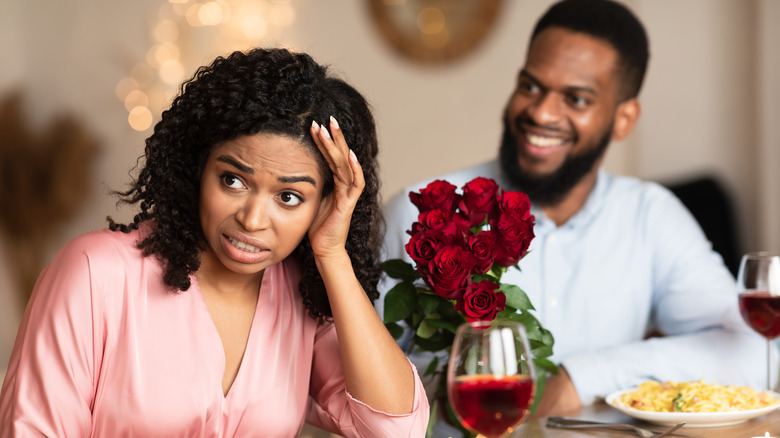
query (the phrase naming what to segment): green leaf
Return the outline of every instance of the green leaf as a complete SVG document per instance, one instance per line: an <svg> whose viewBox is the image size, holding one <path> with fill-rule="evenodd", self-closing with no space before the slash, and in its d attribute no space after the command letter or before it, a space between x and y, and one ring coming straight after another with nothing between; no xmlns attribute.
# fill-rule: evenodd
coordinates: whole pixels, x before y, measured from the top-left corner
<svg viewBox="0 0 780 438"><path fill-rule="evenodd" d="M436 352L450 348L454 339L454 335L447 331L437 331L428 339L417 336L414 337L414 342L420 350L427 351Z"/></svg>
<svg viewBox="0 0 780 438"><path fill-rule="evenodd" d="M533 339L529 339L529 344L532 349L540 348L548 345L541 340Z"/></svg>
<svg viewBox="0 0 780 438"><path fill-rule="evenodd" d="M433 438L433 430L434 426L438 420L437 416L439 409L439 399L434 398L430 406L430 412L429 421L428 425L426 429L426 438Z"/></svg>
<svg viewBox="0 0 780 438"><path fill-rule="evenodd" d="M464 315L454 310L453 303L446 299L442 299L437 309L440 314L445 318L451 321L458 321L458 325L459 324L466 321L465 317Z"/></svg>
<svg viewBox="0 0 780 438"><path fill-rule="evenodd" d="M391 323L386 323L385 326L394 339L399 339L403 334L405 330L404 328L394 322L389 322Z"/></svg>
<svg viewBox="0 0 780 438"><path fill-rule="evenodd" d="M501 284L500 289L506 296L506 304L518 310L535 310L535 309L525 292L517 286L509 284Z"/></svg>
<svg viewBox="0 0 780 438"><path fill-rule="evenodd" d="M518 313L505 310L498 314L499 319L513 321L522 323L526 330L529 340L534 340L541 341L543 337L541 331L539 322L534 316L526 312Z"/></svg>
<svg viewBox="0 0 780 438"><path fill-rule="evenodd" d="M417 297L417 301L421 308L423 314L427 316L436 310L440 303L441 299L438 295L418 294Z"/></svg>
<svg viewBox="0 0 780 438"><path fill-rule="evenodd" d="M473 275L471 280L475 283L480 282L484 280L488 280L493 282L495 283L499 283L499 277L492 275L491 276L491 271L487 273L482 275Z"/></svg>
<svg viewBox="0 0 780 438"><path fill-rule="evenodd" d="M430 338L436 331L436 327L428 323L429 320L426 319L422 321L417 329L416 334L418 337L426 339Z"/></svg>
<svg viewBox="0 0 780 438"><path fill-rule="evenodd" d="M423 375L426 376L431 375L435 373L437 369L439 361L439 357L438 356L434 356L434 358L426 369Z"/></svg>
<svg viewBox="0 0 780 438"><path fill-rule="evenodd" d="M487 275L489 275L495 277L496 279L500 279L503 275L506 272L507 268L494 264L488 272Z"/></svg>
<svg viewBox="0 0 780 438"><path fill-rule="evenodd" d="M400 282L389 291L385 297L384 308L384 323L399 321L409 316L413 311L416 305L416 291L414 285L409 282Z"/></svg>
<svg viewBox="0 0 780 438"><path fill-rule="evenodd" d="M549 360L544 358L538 357L534 357L534 364L538 374L541 372L549 372L555 374L558 372L558 368L556 364Z"/></svg>
<svg viewBox="0 0 780 438"><path fill-rule="evenodd" d="M554 342L554 338L552 334L549 330L543 328L541 329L542 333L542 340L545 344L553 346Z"/></svg>
<svg viewBox="0 0 780 438"><path fill-rule="evenodd" d="M444 319L429 318L424 321L431 326L447 330L454 334L457 330L458 324L452 322Z"/></svg>
<svg viewBox="0 0 780 438"><path fill-rule="evenodd" d="M382 263L382 266L385 272L389 277L406 281L412 282L421 277L420 276L411 264L401 259L391 259Z"/></svg>
<svg viewBox="0 0 780 438"><path fill-rule="evenodd" d="M534 358L544 358L548 357L552 355L552 347L550 346L545 346L534 349L531 350Z"/></svg>
<svg viewBox="0 0 780 438"><path fill-rule="evenodd" d="M544 393L547 378L546 373L542 372L536 374L535 385L535 398L532 406L530 410L533 417L538 407Z"/></svg>

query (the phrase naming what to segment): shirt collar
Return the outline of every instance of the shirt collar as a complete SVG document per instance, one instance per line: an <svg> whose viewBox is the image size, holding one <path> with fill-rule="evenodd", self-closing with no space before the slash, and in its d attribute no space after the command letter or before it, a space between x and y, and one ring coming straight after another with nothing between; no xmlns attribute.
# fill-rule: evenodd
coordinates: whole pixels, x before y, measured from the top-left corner
<svg viewBox="0 0 780 438"><path fill-rule="evenodd" d="M592 220L596 215L600 209L606 195L612 176L602 168L598 168L596 182L583 207L576 213L565 223L557 228L575 228L583 226ZM532 203L531 212L536 218L536 224L539 231L546 231L556 228L554 222L546 217L542 209L536 204Z"/></svg>

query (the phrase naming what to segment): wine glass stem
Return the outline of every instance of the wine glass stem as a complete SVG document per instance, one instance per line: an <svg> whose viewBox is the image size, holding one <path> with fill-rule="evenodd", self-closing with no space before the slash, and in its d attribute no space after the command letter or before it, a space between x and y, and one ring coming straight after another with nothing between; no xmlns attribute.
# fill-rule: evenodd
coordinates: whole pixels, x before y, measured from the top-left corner
<svg viewBox="0 0 780 438"><path fill-rule="evenodd" d="M771 344L771 340L767 339L767 389L772 391L771 382Z"/></svg>

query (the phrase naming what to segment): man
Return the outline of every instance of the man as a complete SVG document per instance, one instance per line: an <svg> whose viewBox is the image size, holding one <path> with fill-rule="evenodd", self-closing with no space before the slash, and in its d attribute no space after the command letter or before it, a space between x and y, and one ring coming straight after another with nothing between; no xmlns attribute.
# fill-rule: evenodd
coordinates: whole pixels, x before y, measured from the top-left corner
<svg viewBox="0 0 780 438"><path fill-rule="evenodd" d="M553 360L560 364L560 374L550 377L536 416L565 413L617 391L651 379L748 385L761 388L765 385L765 341L750 331L739 316L734 279L708 242L694 219L675 197L657 184L612 175L599 167L610 140L622 140L631 133L640 115L639 93L649 57L648 42L643 26L625 6L608 0L566 0L552 6L538 22L532 34L527 57L503 115L504 129L498 159L406 188L387 204L386 258L407 258L403 248L409 237L406 233L418 214L407 194L441 178L459 187L476 176L492 178L505 190L520 190L530 195L536 220L530 253L520 262L521 272L510 270L501 280L518 285L529 295L541 323L555 335Z"/></svg>

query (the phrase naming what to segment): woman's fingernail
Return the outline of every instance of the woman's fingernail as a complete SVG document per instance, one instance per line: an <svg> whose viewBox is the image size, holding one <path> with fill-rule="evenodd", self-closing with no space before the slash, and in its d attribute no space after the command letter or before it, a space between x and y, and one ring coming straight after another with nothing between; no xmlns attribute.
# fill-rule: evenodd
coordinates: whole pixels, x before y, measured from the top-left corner
<svg viewBox="0 0 780 438"><path fill-rule="evenodd" d="M355 153L351 148L349 151L349 154L352 160L356 162L358 162L358 160Z"/></svg>
<svg viewBox="0 0 780 438"><path fill-rule="evenodd" d="M319 126L316 122L316 121L313 120L312 123L312 127L313 127L315 131L319 131L320 127Z"/></svg>
<svg viewBox="0 0 780 438"><path fill-rule="evenodd" d="M330 135L326 127L322 126L320 130L320 132L322 132L325 138L330 138Z"/></svg>
<svg viewBox="0 0 780 438"><path fill-rule="evenodd" d="M332 116L330 116L331 127L335 130L340 129L339 125L336 119Z"/></svg>

